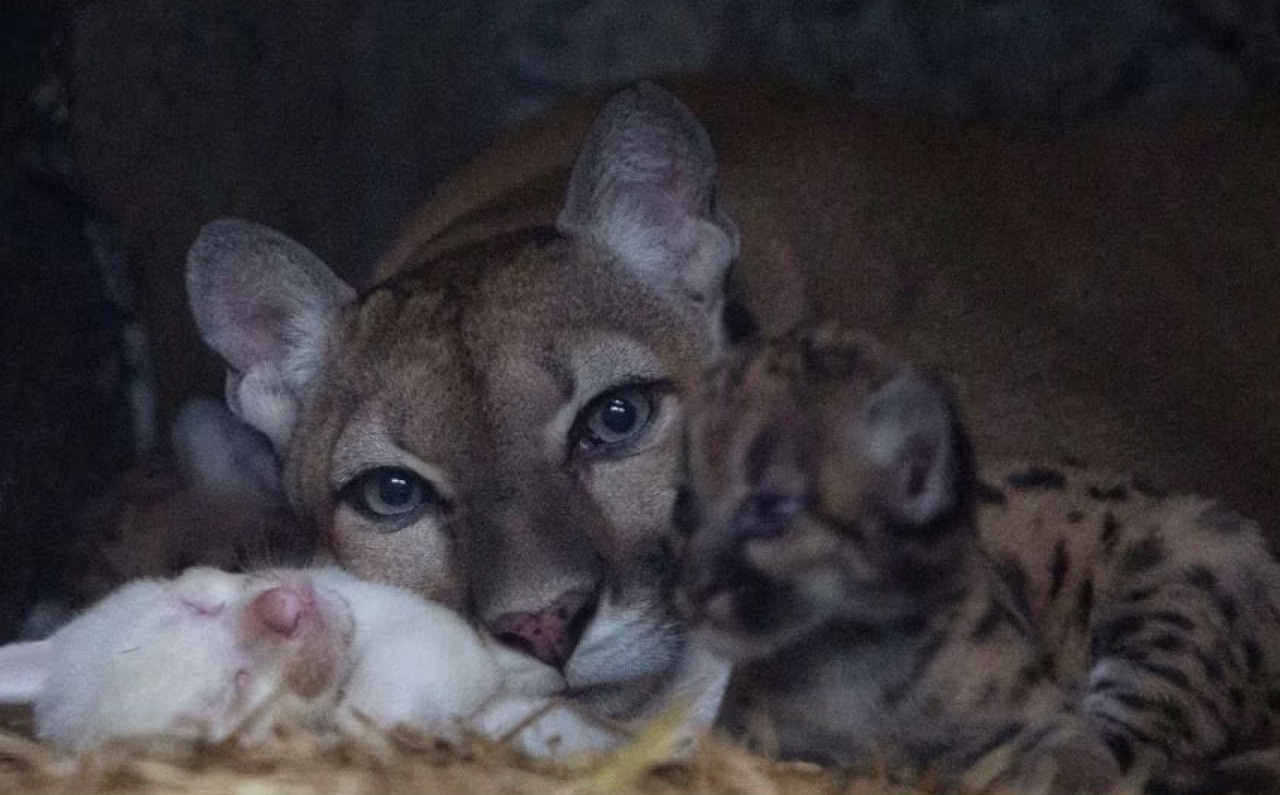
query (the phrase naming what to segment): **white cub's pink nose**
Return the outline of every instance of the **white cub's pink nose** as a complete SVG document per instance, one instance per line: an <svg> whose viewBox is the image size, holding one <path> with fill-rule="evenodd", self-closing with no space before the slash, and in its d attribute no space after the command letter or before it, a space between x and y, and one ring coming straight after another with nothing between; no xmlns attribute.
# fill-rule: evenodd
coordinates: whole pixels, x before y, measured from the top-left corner
<svg viewBox="0 0 1280 795"><path fill-rule="evenodd" d="M315 589L308 581L300 584L287 584L274 587L258 595L250 604L249 613L262 627L283 637L292 637L304 622L316 619L317 610Z"/></svg>

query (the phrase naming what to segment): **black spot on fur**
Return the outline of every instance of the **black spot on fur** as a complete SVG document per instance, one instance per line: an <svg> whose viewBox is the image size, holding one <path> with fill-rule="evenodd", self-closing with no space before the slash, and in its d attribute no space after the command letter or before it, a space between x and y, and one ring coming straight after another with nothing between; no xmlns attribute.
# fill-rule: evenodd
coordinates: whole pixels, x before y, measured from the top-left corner
<svg viewBox="0 0 1280 795"><path fill-rule="evenodd" d="M1280 711L1280 690L1274 689L1268 689L1266 696L1266 701L1268 709L1274 712Z"/></svg>
<svg viewBox="0 0 1280 795"><path fill-rule="evenodd" d="M1145 712L1151 709L1151 702L1144 697L1136 693L1128 692L1119 692L1112 695L1111 700L1126 707L1135 711Z"/></svg>
<svg viewBox="0 0 1280 795"><path fill-rule="evenodd" d="M1122 483L1117 485L1105 488L1097 485L1092 486L1086 491L1091 498L1100 501L1125 502L1128 498L1128 490Z"/></svg>
<svg viewBox="0 0 1280 795"><path fill-rule="evenodd" d="M1197 649L1195 654L1201 663L1207 678L1214 683L1221 683L1224 677L1224 673L1221 662L1204 654L1204 653Z"/></svg>
<svg viewBox="0 0 1280 795"><path fill-rule="evenodd" d="M1066 515L1067 522L1073 524L1078 523L1084 519L1084 513L1078 510L1071 510Z"/></svg>
<svg viewBox="0 0 1280 795"><path fill-rule="evenodd" d="M1151 534L1126 550L1120 562L1120 568L1123 573L1135 574L1147 571L1162 562L1166 556L1165 544L1159 536Z"/></svg>
<svg viewBox="0 0 1280 795"><path fill-rule="evenodd" d="M1010 474L1006 480L1010 486L1020 489L1033 489L1038 488L1060 490L1065 488L1066 482L1065 476L1060 472L1046 468L1033 466L1023 472Z"/></svg>
<svg viewBox="0 0 1280 795"><path fill-rule="evenodd" d="M1159 650L1169 652L1178 652L1182 650L1186 647L1185 641L1181 637L1168 633L1162 633L1151 640L1149 645Z"/></svg>
<svg viewBox="0 0 1280 795"><path fill-rule="evenodd" d="M1173 611L1159 611L1151 613L1148 617L1151 621L1165 623L1186 630L1194 629L1194 623L1191 619L1184 615Z"/></svg>
<svg viewBox="0 0 1280 795"><path fill-rule="evenodd" d="M1103 732L1101 736L1103 740L1121 768L1122 772L1126 772L1132 767L1135 757L1133 746L1130 740L1121 734L1112 732Z"/></svg>
<svg viewBox="0 0 1280 795"><path fill-rule="evenodd" d="M1076 609L1076 615L1077 623L1083 628L1087 628L1089 624L1094 604L1094 587L1092 579L1088 578L1082 583L1078 593Z"/></svg>
<svg viewBox="0 0 1280 795"><path fill-rule="evenodd" d="M1238 606L1235 599L1230 594L1224 593L1217 593L1215 596L1215 604L1229 625L1236 625L1238 618Z"/></svg>
<svg viewBox="0 0 1280 795"><path fill-rule="evenodd" d="M970 639L976 642L982 642L989 638L1005 617L1006 613L1005 608L993 599L979 618L970 634Z"/></svg>
<svg viewBox="0 0 1280 795"><path fill-rule="evenodd" d="M1194 736L1189 724L1186 708L1174 701L1159 701L1157 708L1159 713L1184 740L1189 740Z"/></svg>
<svg viewBox="0 0 1280 795"><path fill-rule="evenodd" d="M1143 662L1140 667L1157 677L1163 679L1181 689L1187 690L1191 688L1190 678L1184 671L1164 664L1149 662Z"/></svg>
<svg viewBox="0 0 1280 795"><path fill-rule="evenodd" d="M1007 497L1001 490L983 481L975 481L974 488L974 496L978 503L992 505L1005 505L1007 502Z"/></svg>
<svg viewBox="0 0 1280 795"><path fill-rule="evenodd" d="M1132 591L1124 596L1124 600L1128 602L1135 603L1143 602L1149 599L1157 593L1159 589L1155 587L1147 587Z"/></svg>
<svg viewBox="0 0 1280 795"><path fill-rule="evenodd" d="M1207 591L1211 591L1215 588L1217 581L1216 575L1204 565L1196 565L1189 569L1185 577L1185 581L1194 587Z"/></svg>
<svg viewBox="0 0 1280 795"><path fill-rule="evenodd" d="M721 319L727 342L731 345L751 339L759 335L759 326L755 318L742 302L735 300L730 300L725 303Z"/></svg>
<svg viewBox="0 0 1280 795"><path fill-rule="evenodd" d="M1117 543L1119 532L1121 525L1109 511L1104 514L1099 539L1103 547L1103 551L1108 555L1112 553Z"/></svg>
<svg viewBox="0 0 1280 795"><path fill-rule="evenodd" d="M1099 626L1093 636L1091 646L1091 656L1095 661L1109 654L1120 644L1129 637L1142 629L1145 623L1142 616L1130 614L1113 620Z"/></svg>
<svg viewBox="0 0 1280 795"><path fill-rule="evenodd" d="M1031 612L1028 585L1028 577L1026 572L1019 561L1011 556L1005 556L995 563L994 569L996 574L1005 584L1014 603L1014 608L1023 616L1030 616Z"/></svg>
<svg viewBox="0 0 1280 795"><path fill-rule="evenodd" d="M1052 602L1060 593L1070 566L1070 561L1066 546L1065 539L1059 538L1055 544L1050 571L1050 581L1049 598Z"/></svg>
<svg viewBox="0 0 1280 795"><path fill-rule="evenodd" d="M1263 661L1263 655L1261 649L1256 641L1252 638L1246 638L1242 643L1242 649L1244 653L1247 671L1250 680L1256 680L1261 672Z"/></svg>

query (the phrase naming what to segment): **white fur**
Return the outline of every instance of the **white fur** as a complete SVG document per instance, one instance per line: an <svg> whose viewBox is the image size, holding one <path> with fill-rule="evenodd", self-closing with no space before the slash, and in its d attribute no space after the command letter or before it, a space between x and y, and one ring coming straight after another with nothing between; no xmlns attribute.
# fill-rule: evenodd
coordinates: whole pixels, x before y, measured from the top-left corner
<svg viewBox="0 0 1280 795"><path fill-rule="evenodd" d="M363 717L387 728L401 722L448 735L464 724L499 736L529 717L543 714L519 738L532 753L606 747L616 744L618 736L555 705L549 698L564 685L554 670L487 640L454 612L395 587L367 582L334 568L235 575L203 568L189 570L173 581L143 580L122 587L45 641L0 647L0 700L34 703L38 736L68 748L87 748L111 737L153 733L171 733L220 740L233 735L250 742L263 738L275 722L290 717L337 725ZM307 699L283 692L287 650L265 658L240 642L253 599L283 581L307 580L314 583L324 635L346 654L331 686Z"/></svg>

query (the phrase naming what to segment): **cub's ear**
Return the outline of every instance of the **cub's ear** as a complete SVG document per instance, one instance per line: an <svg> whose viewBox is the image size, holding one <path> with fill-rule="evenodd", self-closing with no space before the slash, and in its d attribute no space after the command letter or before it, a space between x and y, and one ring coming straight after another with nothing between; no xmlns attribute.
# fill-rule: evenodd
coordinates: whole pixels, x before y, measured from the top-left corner
<svg viewBox="0 0 1280 795"><path fill-rule="evenodd" d="M190 249L187 260L187 290L196 323L206 343L224 358L228 366L227 404L242 419L265 434L279 450L288 440L300 406L319 370L333 319L341 308L355 299L354 290L335 276L312 252L288 237L266 227L243 220L225 219L206 224Z"/></svg>
<svg viewBox="0 0 1280 795"><path fill-rule="evenodd" d="M674 290L698 303L717 304L727 269L740 250L737 227L723 212L717 201L715 157L707 133L687 108L672 95L652 84L642 83L614 95L596 119L572 171L566 200L556 225L564 234L588 237L604 247L645 282Z"/></svg>
<svg viewBox="0 0 1280 795"><path fill-rule="evenodd" d="M960 496L962 470L958 455L956 418L948 391L936 379L909 368L885 384L864 404L856 423L856 439L862 453L873 466L882 473L878 495L881 506L898 518L916 526L925 525L952 510Z"/></svg>
<svg viewBox="0 0 1280 795"><path fill-rule="evenodd" d="M23 704L34 702L42 691L52 663L52 643L48 640L13 643L0 647L0 703Z"/></svg>

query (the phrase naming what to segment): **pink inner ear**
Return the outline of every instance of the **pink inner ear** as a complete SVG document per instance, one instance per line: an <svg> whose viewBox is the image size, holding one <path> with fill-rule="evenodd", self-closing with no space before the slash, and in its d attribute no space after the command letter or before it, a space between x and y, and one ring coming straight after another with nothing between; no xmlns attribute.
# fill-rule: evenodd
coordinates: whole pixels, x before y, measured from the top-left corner
<svg viewBox="0 0 1280 795"><path fill-rule="evenodd" d="M52 640L42 640L33 642L15 643L0 647L0 703L29 703L35 701L44 687L53 659Z"/></svg>

